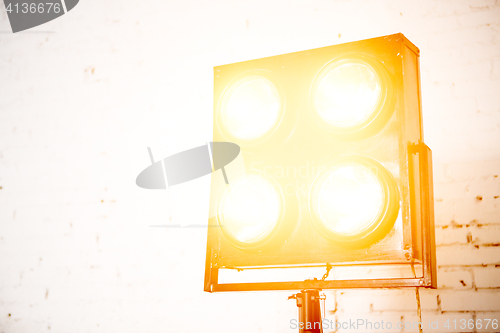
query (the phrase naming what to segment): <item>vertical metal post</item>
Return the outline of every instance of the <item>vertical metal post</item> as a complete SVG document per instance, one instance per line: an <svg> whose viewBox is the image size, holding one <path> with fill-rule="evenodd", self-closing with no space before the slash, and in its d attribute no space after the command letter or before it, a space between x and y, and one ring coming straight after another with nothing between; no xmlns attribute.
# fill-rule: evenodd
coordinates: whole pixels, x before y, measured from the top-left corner
<svg viewBox="0 0 500 333"><path fill-rule="evenodd" d="M320 300L323 299L319 294L319 290L315 289L307 289L301 291L301 292L291 296L290 298L295 298L298 309L299 317L299 333L323 333Z"/></svg>

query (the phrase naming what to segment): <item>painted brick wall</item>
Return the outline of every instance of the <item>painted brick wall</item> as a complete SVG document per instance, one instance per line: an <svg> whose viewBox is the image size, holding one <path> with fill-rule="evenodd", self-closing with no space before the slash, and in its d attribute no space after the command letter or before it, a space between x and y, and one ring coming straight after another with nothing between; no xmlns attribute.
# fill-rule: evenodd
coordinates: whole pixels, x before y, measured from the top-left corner
<svg viewBox="0 0 500 333"><path fill-rule="evenodd" d="M424 332L445 331L443 324L449 319L452 332L476 330L460 328L461 320L482 320L484 330L486 319L500 319L500 1L283 1L103 1L82 0L69 14L25 33L10 34L5 9L0 7L0 332L298 332L290 327L290 320L296 318L296 308L286 292L268 293L209 294L202 292L206 231L202 229L160 229L147 226L167 223L188 224L207 220L209 178L202 178L169 191L144 191L135 187L135 177L150 161L145 147L152 146L156 159L210 141L212 117L212 66L401 32L420 48L425 141L433 149L434 161L436 231L439 289L420 291ZM361 319L372 322L411 323L417 321L414 290L347 290L327 293L327 319L341 323ZM385 329L355 329L348 327L337 332L375 331L414 332L416 327ZM439 329L427 326L438 322Z"/></svg>
<svg viewBox="0 0 500 333"><path fill-rule="evenodd" d="M494 332L500 329L485 328L486 319L500 319L500 202L498 202L500 161L483 161L481 162L459 162L436 164L434 169L435 185L436 235L438 274L438 290L420 290L422 317L425 332ZM400 330L381 329L372 331L391 332L418 332L418 328L409 325L418 321L416 314L417 307L415 292L411 290L391 291L372 290L368 291L334 291L335 306L331 313L332 319L343 323L360 318L373 322L389 321L395 326L401 322L407 325L406 329ZM463 323L463 319L473 327L472 322L482 322L482 329L471 329ZM438 329L434 329L428 324L438 322ZM352 327L338 332L357 330ZM450 327L444 327L448 320ZM456 330L453 321L456 320ZM362 326L365 332L366 325Z"/></svg>

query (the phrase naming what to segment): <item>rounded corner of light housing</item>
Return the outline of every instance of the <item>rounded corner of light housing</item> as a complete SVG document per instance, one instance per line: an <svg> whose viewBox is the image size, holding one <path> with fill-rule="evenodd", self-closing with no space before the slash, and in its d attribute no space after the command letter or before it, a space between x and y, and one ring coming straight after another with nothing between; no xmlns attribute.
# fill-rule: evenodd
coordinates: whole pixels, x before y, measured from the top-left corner
<svg viewBox="0 0 500 333"><path fill-rule="evenodd" d="M309 195L309 210L312 222L315 227L325 238L334 243L347 247L351 247L360 248L367 247L385 238L392 228L396 220L399 213L399 193L396 181L390 172L380 163L370 158L358 156L341 157L328 167L321 171L313 182ZM382 193L380 208L365 225L358 228L357 232L342 232L326 225L328 221L322 221L319 210L318 195L322 185L331 178L333 173L344 168L354 168L352 167L361 169L369 179L377 181L381 195ZM340 199L338 204L345 204L345 207L340 207L340 210L344 209L348 210L347 214L355 214L357 211L355 205L350 204L346 201L350 199L356 200L361 198L354 197L353 192L349 198L349 192L344 190L338 192L337 197L341 194L346 197ZM349 176L341 175L338 177L342 182L342 176L349 178ZM364 208L368 202L363 202ZM353 180L347 179L347 183ZM359 191L353 191L359 195ZM331 196L335 199L335 193ZM332 209L336 209L334 204Z"/></svg>
<svg viewBox="0 0 500 333"><path fill-rule="evenodd" d="M329 61L320 69L314 79L310 89L310 106L313 116L321 127L338 139L348 141L364 139L374 135L382 129L395 111L394 83L391 75L383 62L370 54L358 53L347 53ZM365 87L364 91L358 87L351 87L351 91L341 88L330 87L334 93L326 94L321 92L325 85L325 81L333 71L343 68L348 71L354 69L355 75L343 75L350 80L355 80L355 76L358 75L358 79L364 75L374 80L370 84L379 92L370 91ZM327 119L328 115L323 114L318 105L318 100L322 95L326 96L324 103L330 103L334 104L344 99L344 106L348 103L351 108L357 102L361 109L339 112ZM330 77L330 81L338 81L337 86L343 85L347 86L345 78L337 79ZM348 117L354 117L354 119L345 119ZM353 81L352 86L357 83ZM335 100L336 96L340 98Z"/></svg>

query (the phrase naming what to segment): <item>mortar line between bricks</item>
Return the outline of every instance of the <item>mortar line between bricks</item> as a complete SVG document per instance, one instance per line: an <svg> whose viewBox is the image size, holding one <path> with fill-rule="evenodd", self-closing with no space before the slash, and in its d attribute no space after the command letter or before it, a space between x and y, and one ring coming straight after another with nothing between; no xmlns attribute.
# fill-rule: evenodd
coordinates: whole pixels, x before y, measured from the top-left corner
<svg viewBox="0 0 500 333"><path fill-rule="evenodd" d="M457 314L470 313L473 311L469 310L444 310L442 311L434 309L432 310L423 310L422 308L422 313L429 314ZM372 314L376 315L391 314L397 314L402 313L407 314L411 314L415 312L414 310L376 310L372 312L369 313ZM481 313L488 313L497 312L499 311L489 310L474 310L474 312ZM350 314L351 312L338 312L336 313L345 314Z"/></svg>
<svg viewBox="0 0 500 333"><path fill-rule="evenodd" d="M500 247L500 243L476 243L472 242L470 243L454 243L442 244L436 245L436 248L440 248L456 246L466 246L471 245L477 249L477 248L482 247Z"/></svg>
<svg viewBox="0 0 500 333"><path fill-rule="evenodd" d="M478 246L479 247L500 247L500 243L476 243L472 242L470 243L454 243L442 244L436 245L436 248L449 247L456 246L469 247L473 246L472 247Z"/></svg>
<svg viewBox="0 0 500 333"><path fill-rule="evenodd" d="M484 267L484 268L488 267L492 268L490 267L500 268L500 261L499 263L483 264L478 264L460 265L439 265L436 267L441 268L469 268L467 267L475 268Z"/></svg>

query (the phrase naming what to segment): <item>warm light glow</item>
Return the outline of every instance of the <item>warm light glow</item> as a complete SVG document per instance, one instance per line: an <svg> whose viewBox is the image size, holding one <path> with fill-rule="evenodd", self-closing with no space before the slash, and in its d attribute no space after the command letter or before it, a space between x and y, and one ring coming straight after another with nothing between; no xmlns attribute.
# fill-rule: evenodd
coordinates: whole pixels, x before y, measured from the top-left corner
<svg viewBox="0 0 500 333"><path fill-rule="evenodd" d="M383 186L377 177L370 170L363 166L350 163L338 166L333 169L327 174L322 183L317 184L317 188L312 199L314 211L322 224L330 231L336 234L349 236L358 234L369 228L372 224L376 222L381 210L384 206L385 194Z"/></svg>
<svg viewBox="0 0 500 333"><path fill-rule="evenodd" d="M275 86L266 78L259 76L250 76L234 84L224 95L221 105L221 114L224 126L231 135L239 139L248 140L254 140L265 134L273 127L279 118L281 105L280 96Z"/></svg>
<svg viewBox="0 0 500 333"><path fill-rule="evenodd" d="M213 142L231 142L239 145L241 158L246 175L260 176L243 180L243 172L229 164L212 176L207 241L205 288L206 292L264 290L305 290L309 288L410 287L435 287L432 169L431 152L423 142L419 57L420 51L400 33L373 39L279 55L214 67L214 105ZM291 271L292 275L269 284L272 271L279 269ZM241 271L263 271L262 279L245 280L239 276ZM235 280L219 280L224 270L236 270ZM355 266L356 274L342 277L337 275L339 266L352 273ZM314 274L295 275L295 271L304 268L314 270ZM366 265L381 268L363 276ZM412 263L423 268L410 275ZM392 275L397 265L398 275Z"/></svg>
<svg viewBox="0 0 500 333"><path fill-rule="evenodd" d="M249 244L258 242L265 238L273 229L278 221L281 208L281 204L280 197L271 183L259 176L248 176L229 185L227 191L223 196L218 209L219 215L219 222L223 231L232 238L240 242Z"/></svg>
<svg viewBox="0 0 500 333"><path fill-rule="evenodd" d="M363 123L375 110L381 95L381 85L379 77L373 68L364 62L357 60L344 60L332 64L324 69L317 86L314 100L316 109L320 117L329 124L334 126L343 128L355 126Z"/></svg>

